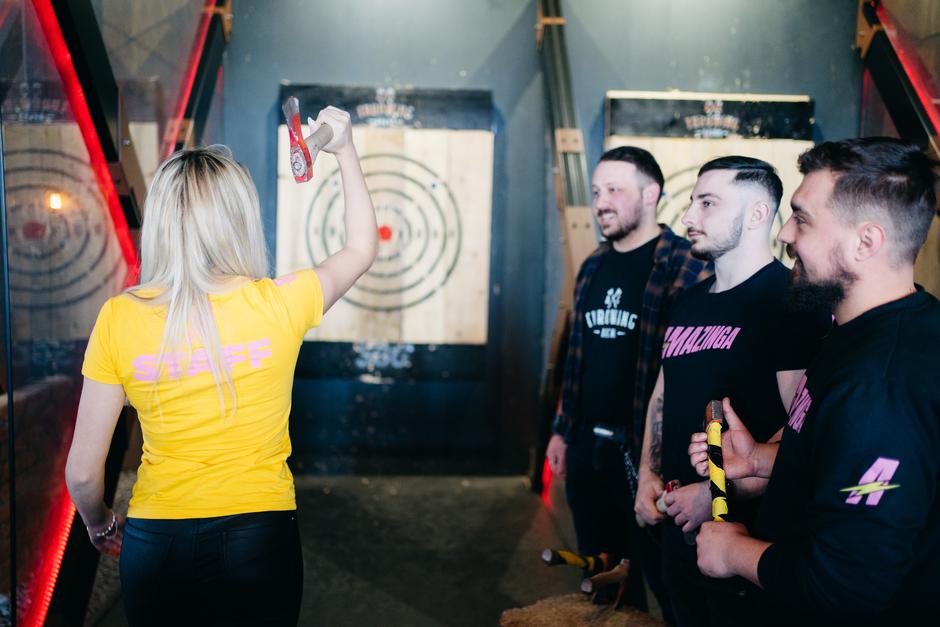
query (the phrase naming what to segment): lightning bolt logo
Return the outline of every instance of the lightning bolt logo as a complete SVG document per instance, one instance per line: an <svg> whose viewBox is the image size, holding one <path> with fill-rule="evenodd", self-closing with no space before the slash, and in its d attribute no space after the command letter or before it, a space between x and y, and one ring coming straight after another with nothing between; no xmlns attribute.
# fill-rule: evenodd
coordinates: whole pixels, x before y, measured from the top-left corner
<svg viewBox="0 0 940 627"><path fill-rule="evenodd" d="M856 485L841 489L840 492L850 492L845 502L850 505L858 505L865 496L865 506L876 506L886 491L899 488L900 484L889 483L900 464L899 460L889 458L879 457L866 471L861 477Z"/></svg>
<svg viewBox="0 0 940 627"><path fill-rule="evenodd" d="M868 483L844 488L839 491L844 492L852 492L852 497L859 497L900 487L900 484L890 484L885 481L876 481Z"/></svg>

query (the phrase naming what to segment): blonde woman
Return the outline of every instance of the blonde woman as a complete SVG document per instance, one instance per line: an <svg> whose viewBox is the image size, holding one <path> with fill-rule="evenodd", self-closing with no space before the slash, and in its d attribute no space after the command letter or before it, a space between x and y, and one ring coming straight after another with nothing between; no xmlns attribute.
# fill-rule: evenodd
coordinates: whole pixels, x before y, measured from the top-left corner
<svg viewBox="0 0 940 627"><path fill-rule="evenodd" d="M373 263L378 247L374 211L351 138L349 114L330 106L319 113L316 124L329 124L335 137L323 150L334 154L341 172L345 202L346 245L318 266L273 280L267 277L267 257L257 195L249 174L222 145L177 152L161 165L152 181L145 207L141 239L141 284L104 303L90 338L82 371L85 378L66 474L69 491L96 549L120 556L124 606L131 625L184 623L268 625L297 624L302 586L302 565L292 476L285 462L291 450L288 427L294 369L303 336ZM125 398L137 409L143 433L143 454L126 520L102 502L105 457Z"/></svg>

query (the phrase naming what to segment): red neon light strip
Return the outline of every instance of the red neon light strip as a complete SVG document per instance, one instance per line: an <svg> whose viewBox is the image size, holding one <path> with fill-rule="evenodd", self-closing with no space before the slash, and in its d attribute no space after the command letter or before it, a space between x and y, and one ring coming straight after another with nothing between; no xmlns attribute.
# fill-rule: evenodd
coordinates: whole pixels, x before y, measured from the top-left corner
<svg viewBox="0 0 940 627"><path fill-rule="evenodd" d="M87 105L82 86L79 81L72 60L72 56L65 41L50 0L33 0L33 5L66 92L75 120L78 125L88 152L91 166L96 176L99 188L109 208L117 239L128 268L126 283L133 284L136 280L139 269L137 255L116 189Z"/></svg>
<svg viewBox="0 0 940 627"><path fill-rule="evenodd" d="M169 121L163 149L163 159L167 158L174 152L182 120L191 95L200 59L201 59L210 23L214 13L215 0L206 0L201 21L197 33L193 49L190 56L189 62L175 114Z"/></svg>
<svg viewBox="0 0 940 627"><path fill-rule="evenodd" d="M933 134L940 134L940 108L934 104L930 88L931 81L929 75L916 54L911 55L907 45L903 42L895 25L882 4L879 3L876 7L877 14L906 74L913 86L920 102L926 111L933 126Z"/></svg>
<svg viewBox="0 0 940 627"><path fill-rule="evenodd" d="M30 596L32 600L20 623L27 627L41 627L45 622L62 562L76 510L64 485L55 512L55 517L49 523L50 532L49 537L51 541L45 544L46 553L41 558L37 570L33 575L34 584Z"/></svg>

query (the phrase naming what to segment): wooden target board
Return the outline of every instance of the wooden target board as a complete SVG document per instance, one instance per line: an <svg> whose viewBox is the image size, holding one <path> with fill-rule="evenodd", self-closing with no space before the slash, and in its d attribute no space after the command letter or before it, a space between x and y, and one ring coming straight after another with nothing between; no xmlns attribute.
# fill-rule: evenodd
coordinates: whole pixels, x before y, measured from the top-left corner
<svg viewBox="0 0 940 627"><path fill-rule="evenodd" d="M18 123L4 124L4 150L11 293L13 310L29 310L29 315L13 315L14 339L42 337L48 340L79 340L87 338L102 302L122 288L127 268L114 234L110 216L89 163L83 140L76 124L68 122L51 122L40 124Z"/></svg>
<svg viewBox="0 0 940 627"><path fill-rule="evenodd" d="M448 91L442 101L407 104L408 99L385 90L308 90L300 97L302 115L313 117L327 103L349 110L354 120L353 137L376 212L379 234L379 254L374 265L333 308L320 327L307 333L308 340L421 344L486 344L487 330L494 132L489 129L489 105L485 114L486 128L445 128L448 120L427 115L416 125L416 110L421 103L441 116L449 104L459 121L461 99ZM321 153L315 165L313 181L295 184L289 164L289 140L285 124L278 126L277 275L316 265L341 248L345 238L342 180L333 156ZM437 122L442 127L430 128L428 122Z"/></svg>
<svg viewBox="0 0 940 627"><path fill-rule="evenodd" d="M776 234L791 214L790 198L802 179L797 167L797 157L812 146L813 104L807 96L787 96L740 94L706 94L682 92L644 92L612 91L607 93L605 150L626 145L641 147L652 153L659 163L665 177L664 196L658 209L658 220L684 236L687 230L680 220L688 206L699 168L707 161L721 156L740 155L761 159L775 166L784 185L784 192L771 234L773 248L778 257L786 261L783 248L776 240Z"/></svg>

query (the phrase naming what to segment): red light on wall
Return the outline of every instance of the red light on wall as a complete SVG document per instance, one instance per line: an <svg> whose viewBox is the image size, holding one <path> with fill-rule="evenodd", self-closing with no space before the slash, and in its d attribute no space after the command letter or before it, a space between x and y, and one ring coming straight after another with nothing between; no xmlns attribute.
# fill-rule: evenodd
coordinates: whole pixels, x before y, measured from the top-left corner
<svg viewBox="0 0 940 627"><path fill-rule="evenodd" d="M922 106L926 111L932 125L934 134L940 133L940 109L934 102L931 93L931 79L925 67L915 53L909 49L909 45L904 41L892 19L888 14L883 5L879 3L876 7L877 15L883 26L884 30L896 53L905 73L912 84Z"/></svg>
<svg viewBox="0 0 940 627"><path fill-rule="evenodd" d="M95 174L98 186L107 204L115 230L115 234L128 268L125 284L129 285L136 282L139 268L137 255L114 183L112 178L85 99L83 90L72 62L72 57L65 41L50 0L33 0L32 4L60 76L74 116L89 154L91 167Z"/></svg>

